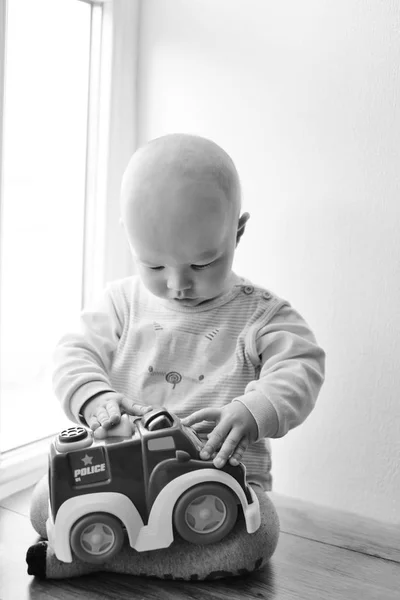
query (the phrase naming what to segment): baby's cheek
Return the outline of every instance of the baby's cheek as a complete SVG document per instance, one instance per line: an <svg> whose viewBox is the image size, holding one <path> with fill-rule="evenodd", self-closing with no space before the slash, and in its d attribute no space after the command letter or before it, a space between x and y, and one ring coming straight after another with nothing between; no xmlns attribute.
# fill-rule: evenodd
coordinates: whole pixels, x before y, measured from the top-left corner
<svg viewBox="0 0 400 600"><path fill-rule="evenodd" d="M138 271L141 279L146 288L153 293L158 296L163 294L165 290L165 285L162 279L158 277L154 276L154 274L150 273L146 270L140 268Z"/></svg>
<svg viewBox="0 0 400 600"><path fill-rule="evenodd" d="M212 269L209 274L208 281L208 285L214 287L223 286L225 280L229 274L230 270L229 265L224 262L217 268Z"/></svg>

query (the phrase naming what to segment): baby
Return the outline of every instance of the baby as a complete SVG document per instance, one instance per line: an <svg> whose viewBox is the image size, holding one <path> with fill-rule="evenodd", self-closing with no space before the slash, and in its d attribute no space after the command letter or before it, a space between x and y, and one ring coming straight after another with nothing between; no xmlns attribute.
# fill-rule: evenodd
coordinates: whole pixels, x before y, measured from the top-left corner
<svg viewBox="0 0 400 600"><path fill-rule="evenodd" d="M241 519L227 538L213 545L196 546L177 538L168 549L141 553L126 547L113 559L101 566L102 570L170 578L201 579L244 573L260 567L272 555L278 541L279 525L276 512L266 493L272 486L269 438L281 437L304 421L313 408L324 379L324 355L306 321L284 300L232 271L234 253L250 215L241 211L240 180L231 158L212 141L193 135L171 134L151 141L134 154L124 174L121 190L121 222L135 262L137 275L108 284L97 305L82 312L79 330L62 337L55 351L54 390L70 420L88 425L99 439L107 436L125 412L138 416L159 405L181 418L186 425L194 425L206 443L200 457L213 460L216 467L244 462L248 481L259 498L262 520L260 530L249 536ZM60 563L44 541L28 549L29 573L45 577L69 577L101 569L74 559L74 563ZM47 482L41 481L32 498L31 519L36 530L44 537L48 497Z"/></svg>

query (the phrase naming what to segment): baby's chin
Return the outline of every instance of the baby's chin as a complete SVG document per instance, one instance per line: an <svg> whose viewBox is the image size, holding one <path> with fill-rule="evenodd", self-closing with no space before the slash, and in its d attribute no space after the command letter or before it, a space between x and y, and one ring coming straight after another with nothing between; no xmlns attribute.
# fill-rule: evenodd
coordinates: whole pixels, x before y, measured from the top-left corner
<svg viewBox="0 0 400 600"><path fill-rule="evenodd" d="M207 304L218 298L225 293L225 289L215 294L209 296L191 297L179 299L180 298L173 298L167 297L166 299L178 305L185 306L189 306L193 307Z"/></svg>
<svg viewBox="0 0 400 600"><path fill-rule="evenodd" d="M191 297L181 298L163 295L164 294L154 294L159 298L172 304L179 306L196 307L210 302L219 296L220 294L204 297L205 296L195 297Z"/></svg>
<svg viewBox="0 0 400 600"><path fill-rule="evenodd" d="M182 298L164 296L163 298L168 301L175 304L183 306L193 306L191 307L198 306L206 302L208 302L211 300L208 298L199 297L193 298L194 297Z"/></svg>
<svg viewBox="0 0 400 600"><path fill-rule="evenodd" d="M171 301L183 306L190 306L192 307L201 305L208 302L213 299L191 298L186 298L182 299L174 298Z"/></svg>
<svg viewBox="0 0 400 600"><path fill-rule="evenodd" d="M227 286L213 290L205 294L189 294L185 297L180 298L169 293L164 290L151 289L151 286L146 286L149 292L158 298L162 300L177 306L188 306L193 307L207 304L218 298L228 291L229 288Z"/></svg>

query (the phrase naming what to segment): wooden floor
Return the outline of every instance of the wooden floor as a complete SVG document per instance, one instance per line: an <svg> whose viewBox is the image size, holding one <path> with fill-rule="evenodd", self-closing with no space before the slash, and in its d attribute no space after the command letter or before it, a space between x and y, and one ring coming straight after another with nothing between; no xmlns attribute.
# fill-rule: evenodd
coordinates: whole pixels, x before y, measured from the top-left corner
<svg viewBox="0 0 400 600"><path fill-rule="evenodd" d="M242 578L201 583L193 583L151 580L120 575L100 574L67 580L38 581L26 573L25 555L27 548L38 539L29 522L28 511L31 490L27 490L0 502L0 600L23 600L27 599L48 600L96 599L179 600L220 600L224 599L309 600L400 600L400 526L391 527L342 513L337 513L308 504L270 494L280 515L281 533L278 547L268 566L258 573Z"/></svg>

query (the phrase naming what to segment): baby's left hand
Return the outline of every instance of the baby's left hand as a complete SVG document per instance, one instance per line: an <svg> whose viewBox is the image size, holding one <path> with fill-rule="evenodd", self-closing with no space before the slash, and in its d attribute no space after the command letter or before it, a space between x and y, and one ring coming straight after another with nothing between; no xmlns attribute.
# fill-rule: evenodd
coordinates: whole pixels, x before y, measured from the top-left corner
<svg viewBox="0 0 400 600"><path fill-rule="evenodd" d="M256 440L258 433L258 429L257 424L253 416L246 406L238 401L234 401L220 409L216 408L207 408L196 411L182 420L183 425L189 425L203 421L215 421L217 424L213 430L208 435L208 440L200 453L201 458L207 460L216 452L219 450L213 461L215 466L219 468L223 467L229 458L230 464L237 466L249 444Z"/></svg>

